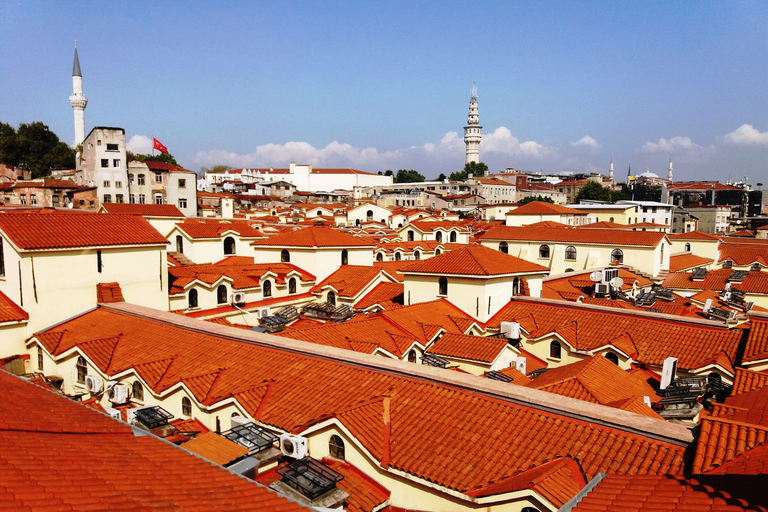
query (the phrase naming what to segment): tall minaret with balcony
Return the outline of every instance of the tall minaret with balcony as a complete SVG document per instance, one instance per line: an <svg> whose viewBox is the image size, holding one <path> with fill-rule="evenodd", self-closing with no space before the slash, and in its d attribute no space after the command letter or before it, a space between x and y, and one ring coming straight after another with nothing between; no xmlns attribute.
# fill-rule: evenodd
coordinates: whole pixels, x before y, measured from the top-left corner
<svg viewBox="0 0 768 512"><path fill-rule="evenodd" d="M82 78L80 65L77 51L76 40L75 45L73 73L73 94L68 98L73 109L74 113L75 138L73 146L77 146L83 142L85 138L84 115L84 110L87 104L87 98L83 95Z"/></svg>
<svg viewBox="0 0 768 512"><path fill-rule="evenodd" d="M482 126L479 125L479 120L477 96L477 90L473 82L468 118L468 124L464 129L464 139L466 146L466 163L474 162L479 164L479 149L482 136Z"/></svg>
<svg viewBox="0 0 768 512"><path fill-rule="evenodd" d="M671 182L673 182L673 170L672 155L670 155L670 158L668 168L668 180Z"/></svg>

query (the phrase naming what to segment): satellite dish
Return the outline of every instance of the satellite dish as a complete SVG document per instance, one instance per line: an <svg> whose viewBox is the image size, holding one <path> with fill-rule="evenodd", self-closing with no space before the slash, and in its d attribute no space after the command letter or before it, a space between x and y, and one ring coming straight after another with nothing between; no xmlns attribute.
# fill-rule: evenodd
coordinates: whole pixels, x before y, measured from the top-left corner
<svg viewBox="0 0 768 512"><path fill-rule="evenodd" d="M619 277L614 277L616 278L611 279L610 284L613 288L618 289L622 288L621 287L624 283L623 279Z"/></svg>
<svg viewBox="0 0 768 512"><path fill-rule="evenodd" d="M590 274L590 277L591 281L596 282L601 282L602 280L602 272L600 271L595 271Z"/></svg>

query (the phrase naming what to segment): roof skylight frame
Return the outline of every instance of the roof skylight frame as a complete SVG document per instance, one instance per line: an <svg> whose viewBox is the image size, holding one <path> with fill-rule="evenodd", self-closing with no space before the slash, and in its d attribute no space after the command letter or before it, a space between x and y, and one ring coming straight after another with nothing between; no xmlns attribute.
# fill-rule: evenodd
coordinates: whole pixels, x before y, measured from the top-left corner
<svg viewBox="0 0 768 512"><path fill-rule="evenodd" d="M224 437L247 449L252 453L259 453L273 447L275 442L279 439L278 435L270 430L251 422L240 425L233 426L231 429L221 434Z"/></svg>
<svg viewBox="0 0 768 512"><path fill-rule="evenodd" d="M143 425L152 430L167 425L169 420L174 417L173 415L159 406L154 406L150 407L147 407L136 410L134 414L137 420Z"/></svg>
<svg viewBox="0 0 768 512"><path fill-rule="evenodd" d="M275 471L283 477L283 481L293 488L300 492L311 500L315 499L335 488L337 483L345 478L342 475L315 460L310 457L304 457L306 458L294 460L287 465Z"/></svg>

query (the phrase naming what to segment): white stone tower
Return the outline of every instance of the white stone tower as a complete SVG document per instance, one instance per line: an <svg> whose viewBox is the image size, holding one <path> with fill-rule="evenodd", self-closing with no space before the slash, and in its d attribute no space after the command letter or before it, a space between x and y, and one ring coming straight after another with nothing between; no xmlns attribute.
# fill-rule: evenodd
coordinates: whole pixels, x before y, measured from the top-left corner
<svg viewBox="0 0 768 512"><path fill-rule="evenodd" d="M611 157L609 171L609 176L611 180L614 180L614 167L612 155Z"/></svg>
<svg viewBox="0 0 768 512"><path fill-rule="evenodd" d="M85 138L84 117L84 110L87 104L87 98L83 95L82 78L77 49L75 40L75 46L73 72L73 94L68 98L73 109L74 113L75 138L73 146L77 146L83 142Z"/></svg>
<svg viewBox="0 0 768 512"><path fill-rule="evenodd" d="M673 180L673 170L672 157L670 154L670 157L668 169L668 179L671 183Z"/></svg>
<svg viewBox="0 0 768 512"><path fill-rule="evenodd" d="M479 152L482 135L482 126L479 125L479 120L477 96L477 90L473 82L468 118L468 124L464 129L464 139L466 146L466 159L465 163L473 162L480 163Z"/></svg>

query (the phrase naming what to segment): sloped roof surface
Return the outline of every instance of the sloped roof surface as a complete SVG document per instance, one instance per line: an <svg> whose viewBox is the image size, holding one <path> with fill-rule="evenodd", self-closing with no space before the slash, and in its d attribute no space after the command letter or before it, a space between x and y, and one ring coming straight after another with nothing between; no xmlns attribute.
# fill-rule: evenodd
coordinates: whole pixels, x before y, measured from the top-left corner
<svg viewBox="0 0 768 512"><path fill-rule="evenodd" d="M634 231L610 229L573 229L534 227L496 226L479 236L479 240L503 240L549 242L564 242L624 246L637 246L656 247L664 238L666 233L650 231Z"/></svg>
<svg viewBox="0 0 768 512"><path fill-rule="evenodd" d="M3 509L46 512L56 510L83 510L102 511L127 510L138 511L177 510L257 510L280 511L308 510L247 479L234 475L200 459L179 448L149 436L135 437L130 427L107 416L0 370L0 384L5 396L0 407L0 488Z"/></svg>
<svg viewBox="0 0 768 512"><path fill-rule="evenodd" d="M242 220L222 219L187 219L183 222L175 224L180 230L189 236L194 239L219 238L226 232L234 232L243 238L266 238L267 235L263 233L251 222Z"/></svg>
<svg viewBox="0 0 768 512"><path fill-rule="evenodd" d="M713 290L720 291L724 290L729 278L733 271L732 269L719 269L708 271L704 280L698 281L694 281L690 272L671 272L665 278L662 286L677 289L700 290ZM745 276L742 283L732 283L733 287L747 293L757 293L768 294L768 272L749 271Z"/></svg>
<svg viewBox="0 0 768 512"><path fill-rule="evenodd" d="M688 253L670 255L669 268L670 272L675 272L688 269L695 267L708 265L714 262L711 258L707 258Z"/></svg>
<svg viewBox="0 0 768 512"><path fill-rule="evenodd" d="M0 323L9 322L16 322L28 320L29 316L27 312L1 291L0 292Z"/></svg>
<svg viewBox="0 0 768 512"><path fill-rule="evenodd" d="M101 308L59 325L38 339L57 357L77 345L89 356L88 340L118 337L107 367L99 368L110 376L134 366L144 378L143 364L172 360L159 379L147 378L156 394L181 381L217 372L218 376L210 389L195 397L207 406L228 397L255 392L244 407L257 421L289 431L336 414L362 444L385 467L393 467L438 484L461 491L474 489L569 454L577 455L588 479L600 472L634 474L652 472L675 473L682 471L685 446L660 441L642 435L442 385L285 350L231 340L181 328L170 324ZM384 407L383 399L361 407L361 399L390 396L390 407ZM344 411L351 408L364 410L356 415L364 420L346 421ZM389 425L390 437L383 436L385 423ZM436 305L427 303L426 310L434 310ZM502 442L508 449L497 449Z"/></svg>
<svg viewBox="0 0 768 512"><path fill-rule="evenodd" d="M757 262L764 266L768 266L768 245L746 243L742 244L729 242L730 243L721 243L718 247L718 263L725 261L730 260L737 265L750 265Z"/></svg>
<svg viewBox="0 0 768 512"><path fill-rule="evenodd" d="M300 247L319 248L342 247L375 247L375 242L355 237L334 229L326 227L313 226L276 235L268 239L256 241L250 245L256 247Z"/></svg>
<svg viewBox="0 0 768 512"><path fill-rule="evenodd" d="M454 333L449 333L444 335L429 348L427 352L436 355L464 359L489 364L493 363L496 359L507 346L507 340L500 338L476 336Z"/></svg>
<svg viewBox="0 0 768 512"><path fill-rule="evenodd" d="M404 305L404 284L400 282L389 283L383 282L376 285L371 292L362 298L355 304L355 308L365 309L374 305L378 304L386 309L399 305Z"/></svg>
<svg viewBox="0 0 768 512"><path fill-rule="evenodd" d="M716 241L721 238L717 235L716 235L699 231L693 231L685 233L672 233L667 235L670 240L703 240Z"/></svg>
<svg viewBox="0 0 768 512"><path fill-rule="evenodd" d="M507 216L524 215L586 215L586 212L564 206L540 201L532 201L506 213Z"/></svg>
<svg viewBox="0 0 768 512"><path fill-rule="evenodd" d="M225 465L249 453L248 449L214 432L206 432L198 435L193 439L188 441L181 446L185 449L219 465Z"/></svg>
<svg viewBox="0 0 768 512"><path fill-rule="evenodd" d="M184 214L173 204L141 204L119 203L102 203L103 208L109 213L115 213L139 215L146 216L169 217L175 217L184 218Z"/></svg>
<svg viewBox="0 0 768 512"><path fill-rule="evenodd" d="M468 245L430 258L419 261L400 270L403 274L433 274L479 276L487 277L532 272L550 273L548 268L480 245Z"/></svg>
<svg viewBox="0 0 768 512"><path fill-rule="evenodd" d="M381 275L382 272L379 268L371 266L347 265L342 265L334 272L320 283L312 288L310 292L319 293L325 286L331 286L342 296L351 298L356 296Z"/></svg>
<svg viewBox="0 0 768 512"><path fill-rule="evenodd" d="M105 214L52 214L48 215L32 214L7 214L3 211L0 215L0 231L8 237L13 244L23 250L58 249L89 247L127 246L132 245L165 245L169 242L142 217L133 215Z"/></svg>

